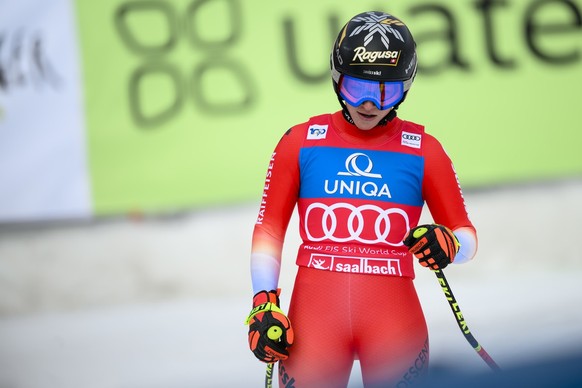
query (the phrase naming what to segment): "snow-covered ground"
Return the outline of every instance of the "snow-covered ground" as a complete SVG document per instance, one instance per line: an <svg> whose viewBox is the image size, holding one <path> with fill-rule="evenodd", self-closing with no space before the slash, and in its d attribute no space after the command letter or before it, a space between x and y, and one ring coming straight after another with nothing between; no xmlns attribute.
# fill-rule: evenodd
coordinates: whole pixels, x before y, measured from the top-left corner
<svg viewBox="0 0 582 388"><path fill-rule="evenodd" d="M261 387L265 368L247 349L244 321L250 307L251 292L247 257L256 207L255 203L163 217L120 219L32 227L0 227L0 388L118 388ZM582 255L578 246L582 232L582 179L467 192L465 196L473 221L479 230L480 246L477 258L469 264L448 267L445 272L469 326L476 338L503 369L580 353L582 344ZM417 265L417 286L430 329L432 370L460 375L489 372L487 366L464 339L433 274ZM297 242L295 219L290 226L281 281L284 307L288 302L295 271L293 257ZM360 386L357 363L349 386Z"/></svg>

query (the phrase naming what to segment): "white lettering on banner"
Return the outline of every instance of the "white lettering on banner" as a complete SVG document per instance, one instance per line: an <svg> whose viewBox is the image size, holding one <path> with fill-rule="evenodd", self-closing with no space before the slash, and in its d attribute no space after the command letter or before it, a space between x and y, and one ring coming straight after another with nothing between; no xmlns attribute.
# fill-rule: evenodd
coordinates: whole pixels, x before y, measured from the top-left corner
<svg viewBox="0 0 582 388"><path fill-rule="evenodd" d="M457 184L463 203L464 209L465 207L465 211L467 214L468 219L469 217L468 210L466 204L459 179L453 164L451 162L451 167L454 173Z"/></svg>
<svg viewBox="0 0 582 388"><path fill-rule="evenodd" d="M308 245L304 245L303 248L307 250L310 250L319 251L325 248L322 247L324 246L316 246Z"/></svg>
<svg viewBox="0 0 582 388"><path fill-rule="evenodd" d="M374 258L343 256L338 256L319 254L312 254L306 267L335 272L385 275L398 276L402 276L399 259L383 258Z"/></svg>
<svg viewBox="0 0 582 388"><path fill-rule="evenodd" d="M270 186L272 171L274 167L276 152L273 152L268 168L265 180L264 188L256 224L262 224L264 217L267 204L268 191Z"/></svg>
<svg viewBox="0 0 582 388"><path fill-rule="evenodd" d="M4 111L0 120L0 222L20 222L91 217L93 212L87 152L86 147L87 143L79 57L74 2L69 0L39 1L35 0L1 1L0 25L0 111Z"/></svg>
<svg viewBox="0 0 582 388"><path fill-rule="evenodd" d="M403 247L400 249L360 246L348 245L332 245L326 244L318 245L306 244L302 246L302 248L309 251L314 251L326 253L337 253L355 255L366 255L366 257L373 256L379 256L398 257L403 258L409 255L408 250Z"/></svg>
<svg viewBox="0 0 582 388"><path fill-rule="evenodd" d="M332 184L326 179L324 182L324 190L327 194L352 195L364 195L368 197L381 197L392 198L389 187L386 183L376 183L371 181L349 180L334 180ZM338 171L337 176L364 177L374 179L382 179L382 174L372 172L373 166L372 159L364 153L357 152L349 155L345 161L345 171Z"/></svg>
<svg viewBox="0 0 582 388"><path fill-rule="evenodd" d="M396 273L394 268L387 265L370 265L366 263L361 262L360 264L338 263L336 265L336 272L364 273L369 274L395 275Z"/></svg>
<svg viewBox="0 0 582 388"><path fill-rule="evenodd" d="M332 188L329 180L325 180L324 185L324 189L327 194L338 194L343 195L347 194L352 195L364 195L368 197L381 197L392 198L388 185L385 183L380 186L373 182L347 181L334 180Z"/></svg>

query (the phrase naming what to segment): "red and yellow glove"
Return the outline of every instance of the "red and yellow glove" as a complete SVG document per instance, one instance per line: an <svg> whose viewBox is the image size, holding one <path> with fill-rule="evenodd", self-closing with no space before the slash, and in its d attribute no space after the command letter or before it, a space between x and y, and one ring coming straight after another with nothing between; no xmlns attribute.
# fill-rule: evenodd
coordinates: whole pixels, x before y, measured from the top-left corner
<svg viewBox="0 0 582 388"><path fill-rule="evenodd" d="M453 262L460 245L458 240L452 231L443 225L434 224L420 225L410 230L402 242L418 260L421 265L436 270L443 269L449 264Z"/></svg>
<svg viewBox="0 0 582 388"><path fill-rule="evenodd" d="M287 317L279 307L279 297L280 289L268 291L261 291L254 295L253 300L253 307L246 321L249 326L248 339L250 349L258 359L264 362L269 363L287 359L288 354L287 348L293 344L294 338L293 330Z"/></svg>

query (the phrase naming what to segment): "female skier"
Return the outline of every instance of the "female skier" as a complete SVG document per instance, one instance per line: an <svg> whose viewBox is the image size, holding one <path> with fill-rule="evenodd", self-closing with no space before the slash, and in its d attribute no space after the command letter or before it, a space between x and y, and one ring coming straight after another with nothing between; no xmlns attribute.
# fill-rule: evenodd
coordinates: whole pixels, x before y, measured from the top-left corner
<svg viewBox="0 0 582 388"><path fill-rule="evenodd" d="M396 110L407 95L415 76L417 65L415 43L407 26L394 16L381 12L366 12L355 16L341 29L331 52L331 73L334 89L343 110L314 117L289 129L281 138L270 160L259 214L253 232L251 254L251 275L254 294L252 310L248 317L250 348L257 358L267 363L279 362L279 387L343 387L347 385L354 360L359 359L364 386L408 386L427 373L429 352L426 322L413 283L413 254L425 268L436 269L471 260L477 251L476 232L467 214L460 186L451 161L437 140L424 131L424 127L397 117ZM296 260L298 269L287 316L280 308L278 284L283 243L289 220L296 205L299 213L301 243ZM425 201L435 223L417 226Z"/></svg>

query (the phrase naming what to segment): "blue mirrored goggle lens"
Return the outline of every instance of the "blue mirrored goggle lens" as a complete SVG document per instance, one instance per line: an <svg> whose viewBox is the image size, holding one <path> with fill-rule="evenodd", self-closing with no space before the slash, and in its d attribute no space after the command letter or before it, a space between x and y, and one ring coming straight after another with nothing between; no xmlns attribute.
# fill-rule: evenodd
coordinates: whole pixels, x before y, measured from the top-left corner
<svg viewBox="0 0 582 388"><path fill-rule="evenodd" d="M383 82L359 79L349 76L343 76L340 82L340 96L349 104L356 107L367 101L371 101L381 110L385 110L390 108L399 102L402 98L404 91L404 86L402 81L390 82Z"/></svg>

